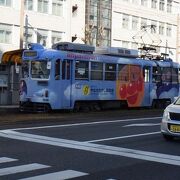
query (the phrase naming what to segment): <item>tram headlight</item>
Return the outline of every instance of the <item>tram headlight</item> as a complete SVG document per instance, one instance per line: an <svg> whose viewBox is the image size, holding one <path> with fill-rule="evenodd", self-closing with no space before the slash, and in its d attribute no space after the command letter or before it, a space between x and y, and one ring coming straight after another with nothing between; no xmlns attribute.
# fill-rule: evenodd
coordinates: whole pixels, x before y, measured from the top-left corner
<svg viewBox="0 0 180 180"><path fill-rule="evenodd" d="M45 97L45 98L49 97L49 91L46 89L42 89L44 90L41 90L35 93L34 96L37 97Z"/></svg>
<svg viewBox="0 0 180 180"><path fill-rule="evenodd" d="M163 121L169 121L170 119L169 111L168 110L164 110L163 117Z"/></svg>

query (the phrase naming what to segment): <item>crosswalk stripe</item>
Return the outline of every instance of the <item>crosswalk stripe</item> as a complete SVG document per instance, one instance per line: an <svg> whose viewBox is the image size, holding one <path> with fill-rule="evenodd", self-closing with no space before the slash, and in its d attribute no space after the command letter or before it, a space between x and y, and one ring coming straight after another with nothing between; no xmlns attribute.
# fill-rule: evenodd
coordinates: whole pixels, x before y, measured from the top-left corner
<svg viewBox="0 0 180 180"><path fill-rule="evenodd" d="M5 168L0 169L0 176L10 175L11 174L15 174L17 173L30 171L35 170L46 168L51 167L49 166L36 163L31 163L33 164L29 164L17 166Z"/></svg>
<svg viewBox="0 0 180 180"><path fill-rule="evenodd" d="M27 178L23 179L19 179L22 180L43 180L41 179L46 180L52 179L55 180L64 180L72 178L74 178L82 176L88 175L87 173L71 170L66 170L64 171L63 171L52 173L41 175Z"/></svg>
<svg viewBox="0 0 180 180"><path fill-rule="evenodd" d="M17 159L10 158L6 157L1 157L0 159L0 163L4 163L9 162L17 161Z"/></svg>
<svg viewBox="0 0 180 180"><path fill-rule="evenodd" d="M39 143L44 144L52 145L54 146L67 148L76 149L98 153L104 153L102 154L112 155L123 156L125 157L139 159L149 161L162 163L180 166L180 157L175 155L166 154L151 152L139 150L125 148L119 147L115 147L106 145L89 143L85 142L82 142L71 140L62 139L49 137L45 136L36 135L8 130L4 130L3 133L1 130L0 135L0 136L13 139L26 141Z"/></svg>

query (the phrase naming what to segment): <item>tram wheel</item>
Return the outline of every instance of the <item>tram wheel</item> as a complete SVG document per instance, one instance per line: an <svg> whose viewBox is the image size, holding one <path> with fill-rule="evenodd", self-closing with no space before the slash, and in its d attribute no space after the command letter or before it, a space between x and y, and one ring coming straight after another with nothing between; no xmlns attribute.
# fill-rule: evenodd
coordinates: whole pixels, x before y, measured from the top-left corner
<svg viewBox="0 0 180 180"><path fill-rule="evenodd" d="M51 109L49 105L45 105L44 110L47 114L49 111L50 113Z"/></svg>
<svg viewBox="0 0 180 180"><path fill-rule="evenodd" d="M80 104L77 102L76 102L73 109L74 112L79 112L80 110Z"/></svg>

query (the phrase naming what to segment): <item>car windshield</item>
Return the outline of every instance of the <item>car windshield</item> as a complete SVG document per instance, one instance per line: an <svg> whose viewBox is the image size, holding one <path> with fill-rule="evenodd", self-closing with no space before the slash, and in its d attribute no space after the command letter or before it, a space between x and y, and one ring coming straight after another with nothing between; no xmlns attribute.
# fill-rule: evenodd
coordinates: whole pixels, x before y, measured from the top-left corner
<svg viewBox="0 0 180 180"><path fill-rule="evenodd" d="M174 104L176 105L180 105L180 97L178 97Z"/></svg>
<svg viewBox="0 0 180 180"><path fill-rule="evenodd" d="M32 61L31 64L31 76L32 78L47 79L49 78L50 70L48 67L48 61Z"/></svg>

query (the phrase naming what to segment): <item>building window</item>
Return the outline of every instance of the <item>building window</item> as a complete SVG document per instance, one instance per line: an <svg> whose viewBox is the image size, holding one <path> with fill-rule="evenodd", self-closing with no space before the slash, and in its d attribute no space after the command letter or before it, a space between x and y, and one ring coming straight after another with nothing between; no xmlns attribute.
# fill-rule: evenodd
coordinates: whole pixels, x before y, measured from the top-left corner
<svg viewBox="0 0 180 180"><path fill-rule="evenodd" d="M147 6L147 0L141 0L141 5L143 6Z"/></svg>
<svg viewBox="0 0 180 180"><path fill-rule="evenodd" d="M132 19L132 30L137 30L138 28L138 17L133 16Z"/></svg>
<svg viewBox="0 0 180 180"><path fill-rule="evenodd" d="M155 21L151 21L151 33L153 34L157 33L157 22Z"/></svg>
<svg viewBox="0 0 180 180"><path fill-rule="evenodd" d="M44 30L37 30L37 43L39 43L43 45L43 46L47 46L47 39L48 31Z"/></svg>
<svg viewBox="0 0 180 180"><path fill-rule="evenodd" d="M172 26L169 24L167 24L166 31L166 35L170 37L172 34Z"/></svg>
<svg viewBox="0 0 180 180"><path fill-rule="evenodd" d="M25 9L28 10L33 10L33 0L25 0L24 3Z"/></svg>
<svg viewBox="0 0 180 180"><path fill-rule="evenodd" d="M38 0L38 12L44 13L48 13L48 0Z"/></svg>
<svg viewBox="0 0 180 180"><path fill-rule="evenodd" d="M54 44L61 41L62 39L62 34L64 33L60 32L57 32L53 31L52 34L51 43Z"/></svg>
<svg viewBox="0 0 180 180"><path fill-rule="evenodd" d="M170 13L172 12L172 0L167 0L167 12Z"/></svg>
<svg viewBox="0 0 180 180"><path fill-rule="evenodd" d="M151 0L151 8L156 9L157 7L157 0Z"/></svg>
<svg viewBox="0 0 180 180"><path fill-rule="evenodd" d="M129 15L123 14L122 19L122 26L124 29L128 29L129 25Z"/></svg>
<svg viewBox="0 0 180 180"><path fill-rule="evenodd" d="M26 28L28 28L26 32L25 27L24 30L24 36L27 42L28 43L32 43L33 41L33 29L28 27Z"/></svg>
<svg viewBox="0 0 180 180"><path fill-rule="evenodd" d="M132 3L138 5L139 4L139 0L132 0Z"/></svg>
<svg viewBox="0 0 180 180"><path fill-rule="evenodd" d="M6 6L11 7L12 3L12 0L0 0L0 5L2 6Z"/></svg>
<svg viewBox="0 0 180 180"><path fill-rule="evenodd" d="M101 46L109 46L110 44L110 33L111 33L110 29L103 29L102 39L101 37L98 41Z"/></svg>
<svg viewBox="0 0 180 180"><path fill-rule="evenodd" d="M122 47L125 48L129 48L129 42L127 41L122 41Z"/></svg>
<svg viewBox="0 0 180 180"><path fill-rule="evenodd" d="M164 11L164 7L165 3L164 0L160 0L159 3L159 10Z"/></svg>
<svg viewBox="0 0 180 180"><path fill-rule="evenodd" d="M112 5L112 0L86 0L86 4L87 14L85 22L87 24L85 28L85 42L88 44L98 46L110 46L111 40L111 23Z"/></svg>
<svg viewBox="0 0 180 180"><path fill-rule="evenodd" d="M160 23L159 28L159 33L160 35L164 35L164 23Z"/></svg>
<svg viewBox="0 0 180 180"><path fill-rule="evenodd" d="M138 43L134 42L131 43L131 48L134 49L138 49Z"/></svg>
<svg viewBox="0 0 180 180"><path fill-rule="evenodd" d="M63 0L53 0L52 3L52 13L53 15L62 16L63 14Z"/></svg>
<svg viewBox="0 0 180 180"><path fill-rule="evenodd" d="M0 24L0 43L9 43L7 44L11 43L12 39L12 26L10 25L4 24Z"/></svg>
<svg viewBox="0 0 180 180"><path fill-rule="evenodd" d="M89 18L93 23L93 25L97 25L97 15L98 13L97 6L93 5L95 6L91 6Z"/></svg>
<svg viewBox="0 0 180 180"><path fill-rule="evenodd" d="M141 29L145 28L147 25L147 19L143 18L141 18Z"/></svg>

